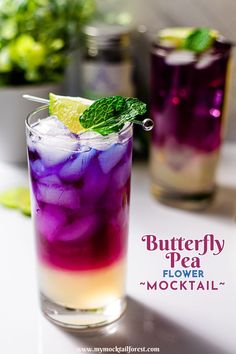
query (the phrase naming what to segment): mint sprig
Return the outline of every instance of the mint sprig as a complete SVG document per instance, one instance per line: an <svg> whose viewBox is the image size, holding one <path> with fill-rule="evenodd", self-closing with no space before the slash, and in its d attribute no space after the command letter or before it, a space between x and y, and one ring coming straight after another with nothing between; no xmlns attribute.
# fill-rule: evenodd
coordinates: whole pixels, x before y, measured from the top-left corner
<svg viewBox="0 0 236 354"><path fill-rule="evenodd" d="M192 51L196 53L201 53L209 49L212 45L215 39L212 35L212 30L208 28L197 28L191 32L185 39L182 45L182 48L185 49Z"/></svg>
<svg viewBox="0 0 236 354"><path fill-rule="evenodd" d="M146 104L136 98L126 98L119 96L112 96L99 99L86 109L80 117L80 122L83 127L87 130L91 130L95 132L99 133L104 136L121 130L126 122L134 122L140 116L146 113Z"/></svg>

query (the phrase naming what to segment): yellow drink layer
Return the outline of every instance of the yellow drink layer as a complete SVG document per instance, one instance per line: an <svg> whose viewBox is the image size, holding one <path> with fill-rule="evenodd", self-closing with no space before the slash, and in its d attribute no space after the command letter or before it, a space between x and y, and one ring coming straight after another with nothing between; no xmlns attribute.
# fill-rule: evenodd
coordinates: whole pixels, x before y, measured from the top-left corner
<svg viewBox="0 0 236 354"><path fill-rule="evenodd" d="M41 292L52 301L59 305L75 309L94 309L103 307L122 297L124 293L125 279L125 260L123 259L107 267L95 270L81 271L65 271L51 268L43 264L40 265L39 270L39 280Z"/></svg>

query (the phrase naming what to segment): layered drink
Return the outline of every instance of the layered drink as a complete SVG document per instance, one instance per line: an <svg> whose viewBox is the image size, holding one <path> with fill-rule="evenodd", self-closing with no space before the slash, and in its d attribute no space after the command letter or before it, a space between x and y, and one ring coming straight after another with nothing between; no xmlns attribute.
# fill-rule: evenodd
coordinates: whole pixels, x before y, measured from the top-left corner
<svg viewBox="0 0 236 354"><path fill-rule="evenodd" d="M231 44L219 35L215 35L210 44L203 51L196 47L196 36L192 35L191 43L191 29L174 29L170 37L163 38L161 33L153 44L151 52L151 115L155 123L152 139L151 156L152 191L161 201L169 204L189 208L197 209L207 205L215 190L215 175L222 138L224 121L228 71L231 48ZM182 35L189 31L190 35L188 42L189 47L184 47ZM174 33L179 34L175 39ZM194 45L198 50L194 50Z"/></svg>
<svg viewBox="0 0 236 354"><path fill-rule="evenodd" d="M56 322L65 326L83 328L105 324L112 321L121 315L125 306L124 296L125 290L126 259L130 190L130 180L132 156L132 123L128 123L119 131L105 136L89 131L76 135L69 130L54 116L46 117L47 113L45 108L44 112L45 118L39 120L39 112L35 112L29 117L27 125L28 158L32 192L32 213L36 237L36 245L38 261L38 273L42 307L44 313Z"/></svg>

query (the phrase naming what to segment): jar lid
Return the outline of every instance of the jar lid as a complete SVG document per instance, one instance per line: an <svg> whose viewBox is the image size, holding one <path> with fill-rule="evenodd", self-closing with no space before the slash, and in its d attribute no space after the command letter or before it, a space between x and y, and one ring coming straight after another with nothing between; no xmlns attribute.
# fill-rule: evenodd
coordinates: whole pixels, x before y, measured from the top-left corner
<svg viewBox="0 0 236 354"><path fill-rule="evenodd" d="M113 47L118 46L125 47L130 44L130 37L132 30L131 26L125 25L113 24L109 24L98 22L94 22L84 27L83 31L87 44L99 47Z"/></svg>

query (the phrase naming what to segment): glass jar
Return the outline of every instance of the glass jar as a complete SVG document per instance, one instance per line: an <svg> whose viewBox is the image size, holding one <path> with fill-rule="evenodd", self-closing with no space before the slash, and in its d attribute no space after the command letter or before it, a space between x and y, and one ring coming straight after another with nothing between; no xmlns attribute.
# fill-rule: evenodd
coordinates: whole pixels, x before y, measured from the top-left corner
<svg viewBox="0 0 236 354"><path fill-rule="evenodd" d="M131 29L129 26L119 25L112 25L101 23L95 23L89 25L84 28L84 33L85 45L83 57L82 71L83 75L82 86L83 96L92 99L97 99L104 96L111 96L115 95L128 96L133 96L134 90L132 81L133 65L130 42L131 36Z"/></svg>

